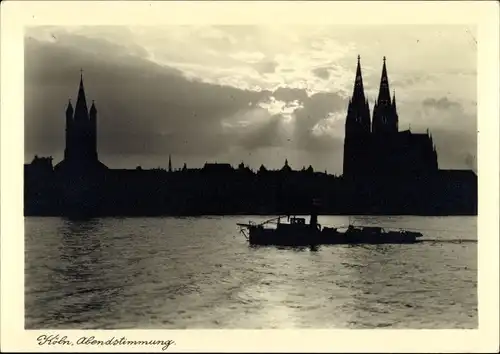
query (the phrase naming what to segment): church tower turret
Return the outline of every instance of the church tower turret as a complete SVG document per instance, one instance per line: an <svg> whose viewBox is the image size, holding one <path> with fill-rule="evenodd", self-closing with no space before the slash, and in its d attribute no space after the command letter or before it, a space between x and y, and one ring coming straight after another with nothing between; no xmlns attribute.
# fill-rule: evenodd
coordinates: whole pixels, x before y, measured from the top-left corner
<svg viewBox="0 0 500 354"><path fill-rule="evenodd" d="M90 124L90 128L89 151L91 155L91 158L96 160L98 159L97 146L97 111L94 100L92 103L90 110L89 116Z"/></svg>
<svg viewBox="0 0 500 354"><path fill-rule="evenodd" d="M399 119L397 111L396 99L395 90L393 92L392 108L393 112L395 128L396 133L397 132L399 131Z"/></svg>
<svg viewBox="0 0 500 354"><path fill-rule="evenodd" d="M90 150L89 152L90 145L91 133L88 108L87 107L86 98L83 81L83 72L81 71L77 100L74 112L74 118L72 143L74 147L75 162L77 161L82 164L87 161L90 155Z"/></svg>
<svg viewBox="0 0 500 354"><path fill-rule="evenodd" d="M360 61L360 56L358 55L357 67L353 92L352 97L349 102L348 110L348 114L346 118L346 123L345 130L346 136L356 136L369 134L371 130L370 123L370 115L368 103L365 97L363 83Z"/></svg>
<svg viewBox="0 0 500 354"><path fill-rule="evenodd" d="M343 171L344 175L350 175L361 174L368 167L364 157L366 153L363 149L369 149L368 145L370 138L371 129L369 105L364 92L363 81L360 60L360 56L358 55L357 65L353 93L349 101L345 126L344 155Z"/></svg>
<svg viewBox="0 0 500 354"><path fill-rule="evenodd" d="M64 159L68 159L69 157L73 152L73 147L71 146L72 142L73 128L73 114L74 112L73 107L71 103L71 100L69 100L68 105L66 111L66 119L65 140L65 145L66 143L64 154Z"/></svg>
<svg viewBox="0 0 500 354"><path fill-rule="evenodd" d="M76 106L75 107L75 121L82 121L87 120L89 119L89 115L86 101L86 97L84 88L83 79L83 71L81 71L80 81L78 93Z"/></svg>
<svg viewBox="0 0 500 354"><path fill-rule="evenodd" d="M397 115L395 111L395 101L391 102L387 70L386 65L386 59L384 56L379 92L376 104L374 107L373 116L373 121L372 130L374 134L379 134L396 133L398 130Z"/></svg>
<svg viewBox="0 0 500 354"><path fill-rule="evenodd" d="M97 109L93 100L89 111L87 107L87 103L83 79L83 71L81 71L77 100L74 109L70 100L66 109L66 144L64 152L64 160L54 167L58 170L62 169L66 171L92 172L93 170L107 168L98 160L97 145Z"/></svg>

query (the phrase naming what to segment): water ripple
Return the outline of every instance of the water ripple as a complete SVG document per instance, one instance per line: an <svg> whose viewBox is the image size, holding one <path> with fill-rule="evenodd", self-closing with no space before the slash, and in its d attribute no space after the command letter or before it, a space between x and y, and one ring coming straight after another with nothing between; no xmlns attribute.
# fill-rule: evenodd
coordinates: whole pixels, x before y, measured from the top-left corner
<svg viewBox="0 0 500 354"><path fill-rule="evenodd" d="M477 245L475 217L424 218L418 217L369 217L369 223L383 225L389 222L396 227L428 228L422 243L415 245L392 245L322 246L315 250L304 248L249 247L237 234L236 223L248 221L248 217L215 217L211 218L141 218L99 219L86 222L51 218L26 218L25 265L25 298L26 328L124 329L129 328L440 328L477 328ZM322 224L345 224L348 217L319 217Z"/></svg>

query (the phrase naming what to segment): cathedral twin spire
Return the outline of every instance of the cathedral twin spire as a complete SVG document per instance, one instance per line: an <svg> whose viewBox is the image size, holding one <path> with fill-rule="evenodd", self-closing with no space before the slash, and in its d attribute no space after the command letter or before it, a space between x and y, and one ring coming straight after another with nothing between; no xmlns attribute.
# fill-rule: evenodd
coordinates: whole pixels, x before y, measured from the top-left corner
<svg viewBox="0 0 500 354"><path fill-rule="evenodd" d="M395 92L391 101L391 98L386 63L386 58L384 57L378 97L375 103L373 111L373 122L370 117L368 101L365 97L363 83L360 60L359 54L358 59L353 94L349 103L347 120L346 125L346 134L351 134L352 132L375 133L389 133L398 131L398 118L396 105Z"/></svg>
<svg viewBox="0 0 500 354"><path fill-rule="evenodd" d="M358 59L353 94L348 107L348 113L346 125L346 136L370 134L370 117L368 101L365 96L360 62L360 57L358 54Z"/></svg>
<svg viewBox="0 0 500 354"><path fill-rule="evenodd" d="M343 170L345 175L349 176L381 174L433 170L437 169L437 153L431 136L423 137L404 133L399 135L397 108L395 90L391 96L387 71L386 59L384 56L378 95L374 103L372 119L370 117L370 109L364 91L360 57L358 57L353 93L348 105L348 109L345 126L344 153Z"/></svg>
<svg viewBox="0 0 500 354"><path fill-rule="evenodd" d="M366 101L365 100L363 82L361 69L360 60L360 56L358 55L357 67L353 94L353 101L358 100L362 102Z"/></svg>
<svg viewBox="0 0 500 354"><path fill-rule="evenodd" d="M390 104L391 102L390 92L389 87L387 71L386 64L386 59L384 55L383 60L383 65L381 78L379 92L377 101L378 105L383 104Z"/></svg>

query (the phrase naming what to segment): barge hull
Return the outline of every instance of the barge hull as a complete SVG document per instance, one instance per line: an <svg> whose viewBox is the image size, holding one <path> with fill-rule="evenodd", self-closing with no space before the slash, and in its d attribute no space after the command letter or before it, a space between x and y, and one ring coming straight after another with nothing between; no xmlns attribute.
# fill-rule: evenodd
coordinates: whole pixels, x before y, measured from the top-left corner
<svg viewBox="0 0 500 354"><path fill-rule="evenodd" d="M248 240L251 245L266 245L289 246L329 245L350 244L410 244L419 242L417 235L410 233L398 233L379 235L370 235L356 234L346 235L345 233L337 232L318 231L313 229L309 230L304 230L299 233L292 233L280 232L273 229L267 229L256 226L249 229L249 235Z"/></svg>

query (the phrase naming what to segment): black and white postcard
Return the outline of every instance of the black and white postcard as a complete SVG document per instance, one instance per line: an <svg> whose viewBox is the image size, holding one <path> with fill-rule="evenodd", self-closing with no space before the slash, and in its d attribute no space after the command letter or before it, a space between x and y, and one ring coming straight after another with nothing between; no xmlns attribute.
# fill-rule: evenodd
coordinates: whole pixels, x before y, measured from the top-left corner
<svg viewBox="0 0 500 354"><path fill-rule="evenodd" d="M379 351L452 351L485 352L498 348L498 4L455 2L47 2L2 3L2 346L2 350L61 351Z"/></svg>

